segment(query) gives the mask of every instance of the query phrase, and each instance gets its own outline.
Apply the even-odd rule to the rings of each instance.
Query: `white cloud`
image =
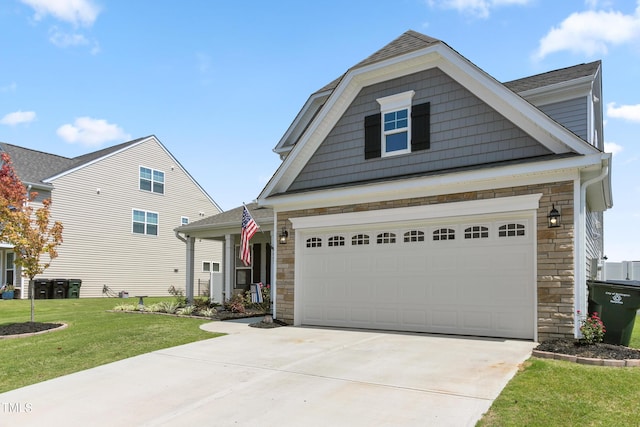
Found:
[[[25,111],[27,112],[20,111],[7,114],[1,119],[0,118],[0,123],[7,125],[14,126],[18,124],[32,122],[36,117],[36,113],[32,111]]]
[[[503,6],[518,5],[524,5],[530,3],[532,0],[428,0],[428,4],[432,7],[434,6],[446,9],[453,9],[459,12],[476,16],[482,18],[488,18],[492,9]]]
[[[604,151],[608,153],[610,153],[615,156],[623,150],[623,147],[613,142],[605,142],[604,145]]]
[[[100,12],[100,8],[94,4],[92,0],[20,0],[25,4],[31,7],[35,13],[34,20],[42,20],[45,16],[50,15],[59,20],[70,23],[76,26],[80,26],[90,27],[95,21]]]
[[[557,27],[552,28],[540,41],[539,46],[534,55],[535,59],[539,60],[554,52],[567,51],[584,54],[591,56],[598,54],[607,54],[609,46],[622,44],[638,40],[640,36],[640,5],[634,14],[627,15],[618,11],[599,11],[591,10],[573,13],[568,17]]]
[[[607,103],[607,113],[606,111],[607,117],[624,119],[630,121],[636,122],[640,122],[640,104],[632,105],[626,105],[616,106],[615,102]]]
[[[76,46],[89,44],[89,42],[84,35],[76,33],[66,33],[60,30],[56,27],[52,27],[50,30],[50,34],[49,39],[54,46],[63,47]]]
[[[99,146],[106,142],[118,140],[123,141],[131,139],[131,136],[123,131],[120,127],[114,124],[109,124],[106,120],[100,119],[95,119],[88,117],[80,117],[75,120],[74,124],[66,124],[58,128],[57,133],[62,139],[70,143],[78,143],[82,145],[94,147]]]
[[[10,84],[0,87],[0,92],[15,92],[17,88],[17,84],[14,82],[10,83]]]

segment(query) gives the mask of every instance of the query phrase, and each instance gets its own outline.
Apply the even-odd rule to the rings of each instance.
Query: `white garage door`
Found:
[[[480,217],[458,223],[443,222],[373,225],[344,228],[300,230],[296,255],[296,299],[302,324],[345,327],[534,339],[534,235],[533,216],[502,219]]]

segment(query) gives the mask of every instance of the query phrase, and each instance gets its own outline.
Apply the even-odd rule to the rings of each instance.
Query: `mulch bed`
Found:
[[[535,349],[541,351],[582,357],[606,359],[620,360],[631,359],[640,359],[640,350],[623,346],[603,343],[587,344],[583,343],[578,340],[560,339],[555,339],[540,343]]]
[[[0,336],[18,335],[22,334],[35,333],[57,328],[62,326],[62,324],[54,323],[26,322],[21,323],[14,323],[12,324],[0,325]]]

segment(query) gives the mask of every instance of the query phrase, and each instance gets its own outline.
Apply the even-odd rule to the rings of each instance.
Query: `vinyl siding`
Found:
[[[163,148],[153,138],[53,181],[52,211],[53,219],[62,221],[64,242],[59,249],[59,256],[40,278],[73,278],[82,280],[81,297],[102,297],[103,284],[116,292],[126,290],[131,295],[167,295],[170,284],[180,289],[185,289],[186,257],[186,245],[175,236],[173,229],[181,225],[181,217],[186,216],[192,221],[202,218],[200,212],[207,216],[218,213],[218,209]],[[202,240],[196,242],[195,265],[195,280],[197,289],[198,279],[208,280],[208,273],[202,273],[202,261],[222,262],[222,243]],[[157,212],[159,216],[158,236],[132,234],[132,209]],[[140,165],[165,172],[165,194],[161,195],[139,190],[139,169]]]
[[[592,271],[593,264],[591,260],[595,260],[599,261],[603,255],[603,213],[591,211],[587,207],[586,218],[586,278],[594,277],[597,273],[597,271]]]
[[[355,99],[292,184],[288,190],[299,190],[420,173],[436,171],[550,154],[550,152],[439,69],[432,69],[364,88]],[[380,112],[378,98],[403,92],[415,90],[412,105],[431,102],[431,149],[393,157],[364,160],[364,117]]]
[[[588,100],[586,96],[556,103],[539,106],[538,108],[553,119],[571,131],[584,140],[588,140]]]

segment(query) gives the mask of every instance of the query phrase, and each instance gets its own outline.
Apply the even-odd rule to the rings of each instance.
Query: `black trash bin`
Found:
[[[588,281],[589,295],[589,314],[597,312],[603,323],[606,329],[603,342],[618,345],[628,346],[630,341],[638,309],[640,309],[640,281]]]
[[[47,279],[35,279],[33,283],[33,292],[35,292],[34,297],[36,299],[49,299],[51,296],[52,288],[52,284],[51,280]]]
[[[54,279],[52,282],[52,298],[56,299],[60,299],[67,298],[68,290],[68,279]]]
[[[68,298],[79,298],[80,288],[82,283],[82,279],[69,279],[68,282]]]

